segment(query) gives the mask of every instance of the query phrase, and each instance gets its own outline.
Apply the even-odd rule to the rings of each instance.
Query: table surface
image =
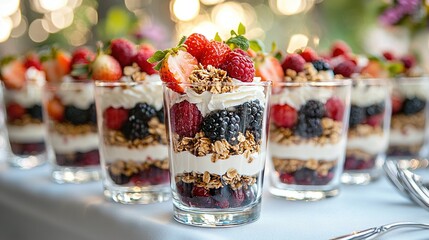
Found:
[[[46,240],[52,239],[71,240],[124,239],[129,240],[140,239],[217,239],[327,239],[354,231],[393,222],[404,221],[429,222],[429,212],[413,204],[407,199],[403,197],[383,178],[372,184],[364,186],[342,186],[340,196],[316,202],[289,201],[271,196],[266,190],[263,195],[261,217],[258,221],[244,226],[229,228],[200,228],[178,224],[172,217],[172,201],[147,205],[122,205],[105,200],[102,194],[102,184],[98,182],[76,185],[61,185],[51,182],[49,178],[50,169],[47,165],[29,170],[21,170],[9,167],[6,163],[0,161],[0,239],[35,240],[41,239]],[[429,230],[406,229],[394,231],[380,239],[429,239]]]

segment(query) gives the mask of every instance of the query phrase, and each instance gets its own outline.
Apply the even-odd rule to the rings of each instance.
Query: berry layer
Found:
[[[43,142],[44,140],[45,132],[45,128],[43,124],[28,124],[21,126],[8,124],[7,126],[8,132],[8,136],[11,142],[22,143],[34,143]]]

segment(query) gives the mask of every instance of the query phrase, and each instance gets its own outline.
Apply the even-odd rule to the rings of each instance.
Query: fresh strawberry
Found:
[[[299,72],[303,71],[305,62],[306,62],[303,57],[298,54],[294,54],[296,53],[287,55],[282,64],[282,67],[285,72],[288,69],[295,70],[293,71]]]
[[[119,39],[115,39],[111,41],[110,46],[111,56],[112,56],[118,61],[122,68],[126,66],[128,66],[132,64],[135,55],[136,55],[137,51],[136,47],[133,43],[126,39],[120,38]]]
[[[64,112],[65,108],[62,104],[60,100],[56,98],[53,98],[47,102],[46,108],[47,112],[51,119],[55,120],[56,121],[62,121],[64,117]]]
[[[382,54],[385,59],[389,61],[392,61],[396,59],[393,53],[389,51],[383,51],[383,52]]]
[[[415,58],[411,55],[407,55],[400,58],[401,61],[404,65],[405,69],[409,69],[413,67],[414,66],[416,62]]]
[[[95,57],[95,53],[88,49],[88,48],[82,47],[84,48],[79,48],[75,50],[72,54],[71,65],[73,70],[71,74],[73,77],[79,80],[83,80],[88,79],[88,66],[90,62],[94,61]]]
[[[383,114],[374,115],[367,118],[366,121],[367,124],[373,126],[371,127],[376,127],[381,126],[382,123],[384,119],[384,114],[382,113]]]
[[[42,66],[45,73],[46,79],[47,81],[52,82],[57,82],[61,81],[62,77],[70,73],[71,69],[71,57],[65,52],[61,50],[55,49],[57,48],[52,48],[51,52],[47,55],[42,57]]]
[[[128,110],[123,108],[117,108],[109,107],[103,112],[104,121],[109,129],[116,130],[120,129],[127,120],[128,118]]]
[[[269,55],[265,56],[262,55],[261,57],[256,57],[255,62],[255,67],[256,71],[255,74],[257,77],[261,77],[262,82],[263,81],[272,81],[274,85],[275,83],[282,82],[284,78],[284,72],[280,63],[275,57]]]
[[[171,124],[172,130],[180,136],[190,137],[194,137],[196,133],[200,130],[203,119],[202,115],[196,105],[188,102],[187,100],[180,102],[173,105],[170,110],[170,115],[172,123]]]
[[[6,108],[7,116],[8,120],[14,120],[19,119],[26,113],[26,109],[24,107],[17,103],[9,103]]]
[[[133,61],[139,66],[141,70],[149,75],[156,74],[157,72],[154,68],[155,64],[152,64],[147,61],[155,52],[155,50],[152,46],[145,44],[147,45],[141,45],[136,55],[135,56]]]
[[[255,75],[255,68],[253,62],[250,58],[251,57],[246,56],[244,51],[242,52],[237,51],[233,50],[235,51],[230,51],[226,57],[224,62],[221,64],[220,68],[226,71],[230,77],[237,79],[243,82],[252,82]]]
[[[332,98],[328,99],[325,105],[326,113],[327,117],[332,119],[336,121],[343,121],[344,111],[345,106],[343,102],[340,98],[336,97],[330,97]]]
[[[299,53],[299,55],[301,55],[307,63],[308,62],[312,62],[318,59],[317,53],[311,48],[305,48],[304,50]]]
[[[271,117],[274,123],[275,124],[280,127],[291,128],[296,124],[298,119],[298,115],[296,110],[290,106],[286,104],[282,105],[273,105],[271,108]]]
[[[24,60],[24,65],[26,69],[30,69],[28,68],[32,67],[40,71],[42,70],[42,65],[38,56],[36,55],[38,54],[31,53],[27,55]]]
[[[335,66],[333,70],[335,74],[339,74],[347,78],[351,76],[352,74],[356,72],[356,64],[353,62],[349,60],[347,60],[340,63],[336,66]]]
[[[199,61],[200,61],[205,51],[205,49],[207,45],[209,42],[205,36],[201,34],[195,33],[193,33],[188,37],[184,43],[186,46],[188,52],[192,55]]]
[[[166,82],[171,89],[182,94],[184,91],[183,87],[178,84],[182,83],[186,83],[193,70],[199,65],[197,59],[187,52],[180,50],[176,52],[178,53],[168,55],[163,61],[160,71],[160,74],[162,81]]]
[[[120,65],[116,59],[109,55],[108,55],[101,53],[95,59],[91,66],[92,79],[95,80],[100,80],[104,81],[111,82],[119,80],[122,76],[122,70]]]
[[[1,79],[2,79],[4,83],[6,88],[11,89],[20,89],[24,87],[26,78],[25,73],[26,70],[23,63],[19,60],[10,58],[3,61],[0,71]]]
[[[342,55],[344,55],[351,52],[351,51],[350,47],[344,42],[342,41],[338,41],[334,43],[331,50],[331,56],[334,57]]]
[[[218,68],[225,61],[226,57],[231,50],[228,45],[222,42],[214,41],[210,41],[206,46],[204,55],[202,56],[200,61],[203,66],[208,67],[206,66],[211,65],[214,67]]]
[[[392,114],[394,114],[400,112],[402,108],[403,102],[402,98],[396,95],[392,95],[391,98],[392,110]]]

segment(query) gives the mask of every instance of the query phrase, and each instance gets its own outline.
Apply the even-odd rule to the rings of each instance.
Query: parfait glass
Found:
[[[247,83],[238,81],[228,82],[218,82],[202,81],[171,86],[168,83],[164,84],[164,103],[168,128],[168,136],[170,163],[171,185],[174,209],[174,217],[178,222],[191,225],[208,227],[241,225],[257,220],[260,214],[264,167],[266,155],[268,123],[267,125],[268,113],[267,103],[271,86],[269,82],[253,82]],[[176,89],[187,89],[180,93]]]
[[[129,81],[117,82],[96,82],[96,98],[101,158],[102,174],[104,189],[104,194],[107,198],[119,203],[130,204],[136,203],[145,204],[165,201],[170,199],[168,151],[164,121],[164,115],[162,89],[162,85],[158,75],[149,75],[144,81],[138,82]]]
[[[97,122],[96,115],[94,95],[94,85],[92,81],[70,81],[66,80],[62,82],[54,82],[46,84],[44,90],[44,109],[46,121],[45,122],[48,132],[47,136],[48,148],[52,157],[51,161],[52,165],[52,171],[51,176],[54,181],[58,183],[82,183],[92,181],[99,180],[100,176],[100,160],[98,146]]]
[[[388,157],[392,159],[419,157],[427,157],[428,153],[428,113],[428,107],[429,77],[423,76],[425,77],[401,77],[393,80],[392,99],[392,114],[390,128],[390,133],[388,153]]]
[[[390,92],[392,79],[381,78],[377,79],[359,79],[353,80],[353,84],[351,92],[351,103],[348,135],[346,157],[344,165],[344,172],[341,179],[343,183],[350,184],[366,184],[379,178],[382,172],[382,166],[386,158],[386,151],[388,147],[390,125],[391,109]]]
[[[271,98],[271,118],[269,151],[271,159],[270,164],[271,193],[276,196],[283,197],[289,200],[304,200],[311,201],[336,196],[339,192],[340,179],[343,169],[347,137],[348,117],[350,106],[350,98],[351,80],[330,80],[318,82],[289,82],[277,83]]]

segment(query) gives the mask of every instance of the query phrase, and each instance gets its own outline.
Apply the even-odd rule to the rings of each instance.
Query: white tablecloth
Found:
[[[172,201],[158,204],[144,205],[122,205],[105,200],[102,195],[102,187],[100,182],[80,185],[59,185],[51,182],[49,178],[49,166],[44,166],[30,170],[21,170],[10,168],[4,163],[0,163],[0,240],[102,240],[181,239],[214,239],[218,240],[227,239],[326,239],[361,229],[398,221],[429,222],[429,212],[415,205],[397,193],[384,178],[369,186],[343,186],[340,196],[316,202],[295,202],[273,197],[266,191],[263,197],[261,218],[256,222],[241,227],[212,229],[187,226],[175,222],[172,217]],[[429,230],[413,230],[397,230],[381,239],[429,239]]]

